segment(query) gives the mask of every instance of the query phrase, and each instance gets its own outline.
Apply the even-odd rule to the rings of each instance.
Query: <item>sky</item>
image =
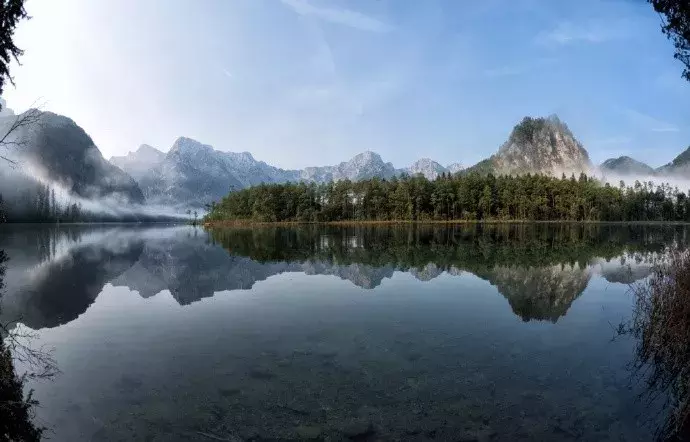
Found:
[[[40,101],[44,109],[68,116],[87,131],[106,158],[127,153],[145,142],[165,152],[182,135],[226,151],[249,151],[258,159],[283,168],[335,164],[370,149],[400,168],[426,156],[446,165],[457,161],[467,167],[496,152],[522,117],[556,114],[565,121],[596,162],[626,154],[656,167],[665,163],[690,145],[690,83],[681,78],[682,64],[673,59],[673,46],[660,31],[660,18],[644,0],[471,0],[138,0],[104,1],[82,0],[26,0],[31,20],[19,24],[15,41],[26,53],[12,71],[16,87],[8,85],[3,95],[9,107],[21,111]]]

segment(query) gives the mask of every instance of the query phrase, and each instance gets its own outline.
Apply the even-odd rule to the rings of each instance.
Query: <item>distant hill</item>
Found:
[[[690,147],[689,147],[677,156],[669,163],[661,167],[656,170],[657,174],[663,176],[670,176],[690,178]]]
[[[620,156],[622,157],[608,159],[601,164],[600,168],[604,173],[611,172],[623,176],[631,175],[644,176],[650,176],[654,174],[655,170],[646,164],[636,160],[628,156]]]

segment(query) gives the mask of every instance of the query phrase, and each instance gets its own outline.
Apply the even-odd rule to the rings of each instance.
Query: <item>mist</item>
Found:
[[[613,187],[619,187],[621,180],[626,187],[635,187],[635,183],[638,182],[642,185],[651,182],[654,189],[662,185],[673,189],[677,188],[679,192],[683,192],[687,195],[690,194],[690,179],[678,176],[668,175],[670,176],[664,176],[645,174],[638,175],[628,174],[617,174],[610,172],[605,172],[598,170],[595,177],[604,183],[607,183]]]
[[[70,212],[69,216],[61,215],[67,221],[77,222],[82,221],[110,222],[127,221],[149,222],[160,221],[182,221],[189,218],[182,209],[170,207],[131,203],[126,196],[118,192],[91,198],[81,196],[70,190],[74,186],[68,181],[60,182],[50,179],[44,169],[30,161],[22,161],[15,165],[8,163],[0,164],[0,194],[2,198],[2,210],[8,222],[21,222],[44,221],[46,212],[64,214]],[[85,186],[80,189],[85,195],[97,195],[102,192],[95,186]]]

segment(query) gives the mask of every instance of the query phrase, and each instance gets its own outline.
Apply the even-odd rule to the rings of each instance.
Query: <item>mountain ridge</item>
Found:
[[[557,176],[583,173],[603,177],[613,174],[624,176],[642,175],[684,175],[690,178],[690,148],[667,165],[656,170],[628,156],[609,159],[598,166],[593,164],[586,149],[569,128],[556,114],[546,117],[526,117],[516,124],[506,140],[494,154],[470,167],[464,169],[458,162],[444,166],[429,157],[422,157],[407,167],[395,168],[392,163],[384,161],[377,152],[364,151],[343,162],[333,165],[306,167],[302,169],[282,169],[255,159],[250,152],[226,152],[187,137],[180,137],[167,153],[162,161],[149,161],[145,168],[147,174],[137,181],[147,197],[164,204],[190,204],[200,206],[219,200],[230,191],[265,183],[304,182],[323,183],[344,180],[356,181],[375,177],[386,179],[403,175],[420,175],[432,180],[444,174],[468,173],[517,175],[529,173]],[[129,167],[119,156],[112,160],[133,176],[140,176],[135,169]]]

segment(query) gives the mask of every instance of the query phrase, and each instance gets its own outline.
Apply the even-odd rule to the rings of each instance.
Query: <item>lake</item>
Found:
[[[58,441],[95,440],[463,440],[467,441],[562,440],[649,441],[664,412],[659,403],[640,400],[643,386],[630,375],[635,343],[632,338],[616,337],[615,326],[630,316],[633,302],[629,284],[645,279],[668,245],[687,243],[686,226],[566,225],[522,225],[303,227],[205,230],[189,226],[3,226],[0,246],[8,255],[1,319],[20,319],[21,327],[36,331],[32,345],[52,350],[60,372],[52,379],[29,382],[39,403],[35,422],[50,429],[46,436]]]

